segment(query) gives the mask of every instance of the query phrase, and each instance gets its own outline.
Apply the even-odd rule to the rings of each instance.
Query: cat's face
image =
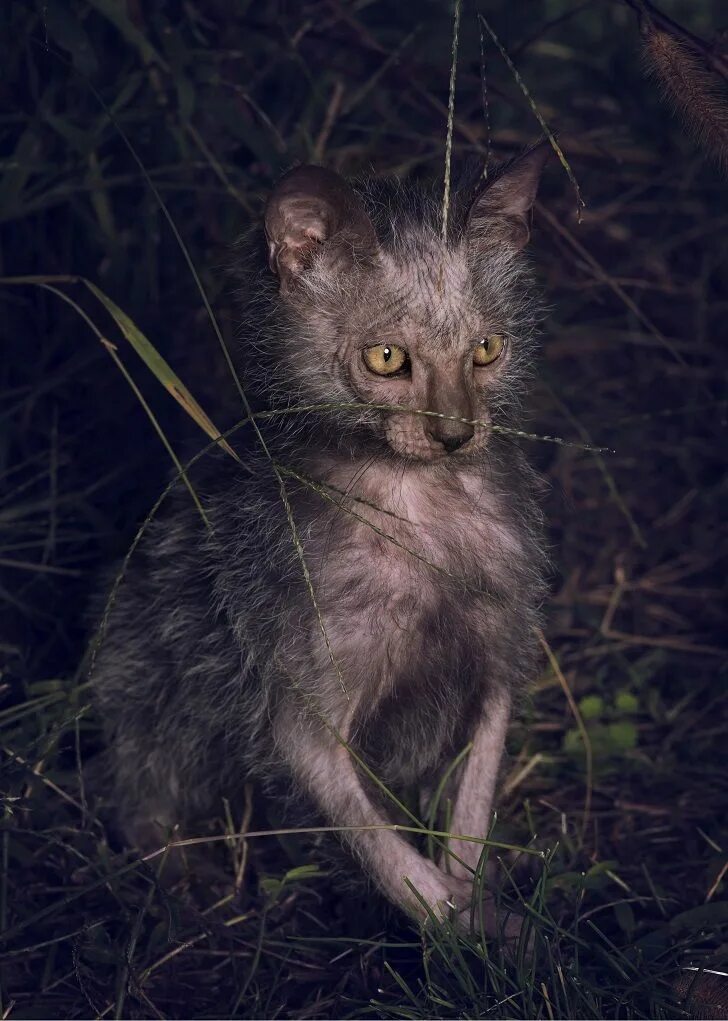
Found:
[[[268,206],[266,224],[272,266],[280,276],[282,296],[295,321],[296,337],[287,355],[300,388],[315,400],[380,406],[358,415],[357,424],[369,428],[393,454],[426,462],[475,457],[486,447],[493,416],[517,399],[522,365],[526,358],[522,280],[518,251],[527,236],[524,217],[532,202],[544,154],[539,153],[508,183],[505,176],[475,198],[459,233],[444,243],[433,225],[411,218],[379,237],[359,198],[342,180],[315,166],[300,168],[284,178]]]
[[[316,360],[327,392],[341,395],[344,400],[383,406],[368,418],[371,426],[396,454],[427,461],[456,456],[460,458],[478,453],[487,442],[491,402],[508,387],[512,345],[506,333],[509,324],[502,321],[475,280],[464,245],[448,251],[435,236],[404,237],[399,252],[380,251],[371,264],[349,274],[348,285],[323,290],[324,279],[310,284],[317,298],[299,306],[308,355]],[[388,410],[387,405],[411,410]]]

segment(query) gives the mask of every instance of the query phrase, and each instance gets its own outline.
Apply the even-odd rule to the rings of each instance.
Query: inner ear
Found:
[[[472,201],[466,220],[466,233],[473,242],[492,239],[494,234],[500,240],[506,240],[517,248],[524,247],[530,236],[530,212],[535,201],[540,179],[544,166],[552,151],[550,143],[545,141],[535,146],[503,167],[492,179],[488,180]]]
[[[341,249],[353,258],[371,253],[376,246],[376,233],[360,199],[348,183],[333,171],[314,165],[303,165],[288,172],[280,181],[270,196],[265,208],[264,223],[268,244],[270,269],[279,276],[282,292],[289,292],[308,266],[317,247],[327,242],[337,241]]]

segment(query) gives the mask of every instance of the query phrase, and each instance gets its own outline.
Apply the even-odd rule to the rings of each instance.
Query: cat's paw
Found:
[[[526,940],[524,916],[505,904],[491,892],[473,883],[470,890],[470,899],[468,904],[459,910],[456,921],[459,929],[467,935],[494,940],[504,946],[510,954],[515,954],[521,944]]]
[[[486,938],[498,942],[511,957],[515,957],[523,944],[527,956],[531,956],[531,941],[525,930],[523,915],[506,907],[484,884],[474,882],[472,877],[461,877],[444,874],[444,882],[441,895],[435,902],[432,898],[425,911],[421,913],[421,921],[445,922],[453,926],[465,937]]]
[[[492,862],[486,870],[487,880],[474,881],[474,876],[461,877],[450,875],[445,876],[447,892],[431,910],[429,917],[453,925],[464,938],[492,941],[502,948],[507,958],[515,962],[521,955],[528,961],[534,954],[534,937],[525,915],[497,894],[496,880],[500,878],[498,863]]]

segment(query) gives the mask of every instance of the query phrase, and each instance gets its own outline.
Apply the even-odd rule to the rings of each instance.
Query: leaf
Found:
[[[639,952],[639,956],[649,961],[656,960],[663,956],[672,944],[672,939],[669,933],[669,928],[665,926],[652,931],[643,936],[633,944],[633,949]]]
[[[261,877],[259,881],[259,888],[270,897],[276,897],[280,891],[283,885],[282,881],[274,877]]]
[[[293,868],[285,873],[283,877],[261,877],[259,884],[260,888],[270,897],[274,899],[278,897],[284,887],[292,883],[322,875],[319,867],[315,864],[307,864]]]
[[[586,875],[589,877],[593,877],[604,874],[613,870],[618,867],[618,862],[613,859],[609,859],[600,861],[591,866]]]
[[[631,937],[636,927],[636,923],[633,909],[629,903],[623,901],[614,905],[614,911],[617,922],[622,930],[627,936]]]
[[[220,432],[166,361],[128,316],[107,296],[89,280],[84,279],[84,283],[108,311],[127,340],[160,382],[210,438],[218,441],[219,445],[232,457],[239,459],[226,440],[222,439]]]
[[[638,734],[636,726],[633,723],[626,721],[611,724],[606,728],[610,744],[613,749],[622,750],[628,750],[636,747],[638,738]]]
[[[669,927],[671,931],[686,929],[696,929],[711,928],[728,923],[728,901],[717,901],[701,905],[681,913],[670,920]]]
[[[581,890],[584,886],[584,874],[574,871],[569,871],[553,876],[549,876],[546,881],[548,890],[554,889],[569,890]]]
[[[570,754],[580,754],[583,747],[583,742],[578,728],[570,728],[564,735],[562,745],[564,751]]]
[[[629,691],[623,690],[618,693],[615,700],[615,706],[617,710],[623,713],[632,714],[637,712],[639,708],[639,702],[636,696]]]
[[[602,715],[605,707],[604,701],[602,697],[598,695],[589,695],[582,698],[579,703],[579,708],[584,719],[595,719]]]
[[[283,878],[283,883],[295,882],[299,880],[313,877],[321,874],[318,865],[314,864],[306,864],[294,868],[288,871]]]
[[[603,888],[609,885],[611,881],[607,873],[618,865],[614,860],[606,860],[595,863],[587,872],[570,871],[547,877],[547,885],[549,889],[576,890],[590,889],[594,890]]]

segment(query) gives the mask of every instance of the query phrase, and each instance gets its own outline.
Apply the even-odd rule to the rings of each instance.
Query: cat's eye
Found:
[[[368,369],[375,374],[385,376],[391,376],[406,370],[409,365],[409,358],[405,349],[393,344],[379,344],[364,349],[363,354],[364,361]]]
[[[504,337],[499,334],[494,334],[481,339],[474,349],[473,361],[476,366],[484,366],[490,364],[500,357],[504,349],[505,345]]]

